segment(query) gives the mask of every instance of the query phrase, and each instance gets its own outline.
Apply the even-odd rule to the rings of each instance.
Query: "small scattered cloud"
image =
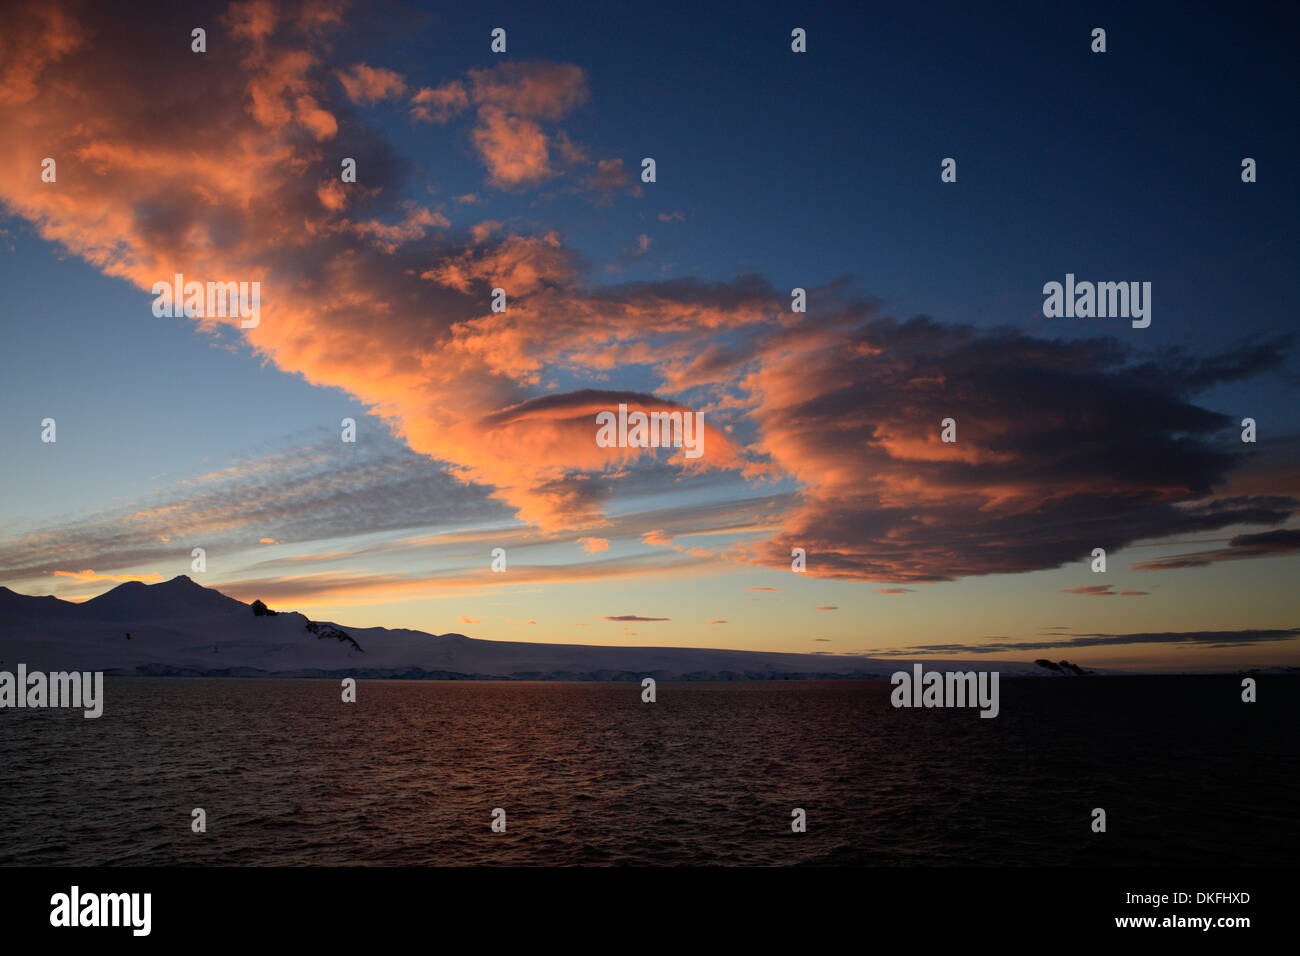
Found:
[[[1104,585],[1094,585],[1068,589],[1063,589],[1061,593],[1076,594],[1088,596],[1147,596],[1151,592],[1129,589],[1115,590],[1115,585],[1108,584]]]
[[[495,232],[502,228],[503,223],[497,220],[486,220],[471,227],[470,232],[472,240],[476,245],[480,245],[486,241]]]
[[[422,88],[412,97],[410,113],[413,119],[424,122],[445,123],[469,106],[469,100],[464,85],[457,81],[435,88]]]
[[[667,618],[647,617],[636,615],[617,615],[600,618],[603,620],[614,622],[664,622],[672,619]]]
[[[625,167],[622,158],[598,160],[595,172],[584,181],[583,185],[587,190],[597,193],[601,203],[610,202],[617,193],[627,193],[633,195],[639,195],[641,191],[630,171]]]
[[[342,83],[349,99],[354,103],[368,105],[384,100],[402,96],[406,90],[406,84],[400,74],[385,68],[373,68],[364,63],[358,63],[349,70],[337,72],[337,76]]]

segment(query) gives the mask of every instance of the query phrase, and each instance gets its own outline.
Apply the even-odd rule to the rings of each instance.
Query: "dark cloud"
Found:
[[[1230,539],[1227,548],[1209,550],[1155,559],[1134,564],[1132,569],[1147,571],[1200,567],[1205,567],[1217,562],[1280,556],[1300,551],[1300,529],[1280,529],[1275,531],[1238,535]]]
[[[972,575],[1032,571],[1085,560],[1096,546],[1112,551],[1136,541],[1248,523],[1279,524],[1295,513],[1299,502],[1291,496],[1248,495],[1216,500],[1214,494],[1247,453],[1221,440],[1234,419],[1192,403],[1188,396],[1209,385],[1277,368],[1291,343],[1289,338],[1202,362],[1179,357],[1162,366],[1113,338],[1051,342],[1011,329],[985,331],[918,318],[901,323],[887,318],[869,318],[770,349],[752,381],[766,401],[755,411],[765,449],[777,466],[801,479],[802,495],[781,536],[757,556],[773,566],[785,565],[790,541],[807,549],[809,574],[882,581],[937,581]],[[957,442],[940,442],[940,422],[955,418]]]
[[[1161,644],[1180,644],[1217,647],[1242,647],[1293,640],[1300,636],[1300,627],[1281,629],[1253,629],[1234,631],[1174,632],[1145,632],[1125,634],[1106,634],[1102,633],[1082,634],[1059,640],[1022,642],[918,645],[902,649],[888,649],[890,654],[958,652],[984,654],[1111,646]]]

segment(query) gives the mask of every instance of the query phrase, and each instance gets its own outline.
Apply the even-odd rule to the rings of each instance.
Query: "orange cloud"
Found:
[[[339,71],[337,75],[351,101],[360,104],[372,104],[386,99],[399,97],[405,93],[406,85],[401,76],[394,71],[384,68],[373,68],[364,63],[357,63],[349,71]]]
[[[620,394],[571,400],[563,416],[530,403],[548,364],[557,370],[591,364],[587,352],[605,339],[734,322],[715,309],[659,298],[603,303],[578,290],[575,260],[554,235],[515,236],[433,255],[413,247],[433,228],[447,225],[440,213],[417,206],[400,209],[400,218],[343,219],[346,194],[336,183],[338,145],[320,145],[338,134],[329,92],[335,86],[317,35],[323,26],[286,7],[234,6],[222,22],[246,42],[222,86],[193,84],[206,119],[198,141],[178,139],[157,123],[152,91],[166,86],[185,99],[177,79],[193,76],[187,49],[143,67],[128,61],[126,27],[105,19],[91,32],[51,32],[60,20],[45,15],[5,20],[5,33],[34,54],[8,66],[0,116],[17,146],[0,157],[0,199],[9,210],[30,220],[44,237],[144,290],[178,272],[198,279],[261,281],[261,324],[237,334],[262,356],[316,384],[340,387],[374,409],[412,448],[450,463],[458,477],[492,487],[528,521],[550,528],[598,525],[606,480],[571,478],[635,460],[649,451],[596,448],[594,414],[618,401]],[[560,117],[587,96],[579,69],[521,65],[476,73],[469,84],[476,104],[530,121]],[[725,435],[708,423],[706,457],[681,468],[731,467],[739,456]],[[512,160],[496,153],[497,169],[511,181],[530,176],[527,150]],[[59,182],[47,185],[31,174],[49,152],[60,158]],[[510,290],[509,313],[490,313],[486,294],[497,283]],[[214,331],[236,319],[198,318],[198,327]],[[640,360],[653,361],[655,350],[637,345]],[[564,312],[573,317],[561,327],[553,318]],[[359,83],[377,75],[353,71]]]
[[[585,153],[562,132],[548,134],[540,124],[559,120],[589,97],[584,70],[571,64],[533,63],[504,63],[488,69],[471,70],[465,81],[455,80],[438,87],[423,87],[411,97],[411,116],[418,121],[444,123],[473,105],[475,109],[475,124],[470,134],[471,142],[488,171],[490,184],[506,190],[542,183],[558,174],[557,158],[562,165],[573,165],[585,161]],[[384,91],[392,89],[393,79],[385,76]]]
[[[589,97],[585,71],[576,65],[541,62],[508,62],[495,67],[470,71],[472,98],[476,104],[518,115],[552,121],[561,119]]]
[[[1089,596],[1115,596],[1114,586],[1109,584],[1097,585],[1084,586],[1067,589],[1062,589],[1062,593],[1075,594]]]
[[[593,553],[608,550],[609,546],[609,539],[594,537],[584,537],[578,539],[578,544],[588,553]]]
[[[57,570],[49,572],[53,576],[70,578],[80,581],[106,581],[118,583],[130,581],[138,581],[148,583],[157,583],[164,580],[161,574],[157,573],[117,575],[101,574],[89,569],[82,571],[71,572]]]
[[[452,117],[469,106],[469,100],[464,85],[456,81],[437,88],[422,88],[411,99],[411,114],[413,118],[427,122],[445,123]]]
[[[489,171],[492,182],[497,186],[507,188],[537,183],[554,176],[546,138],[539,125],[528,118],[513,116],[495,108],[480,110],[480,125],[472,132],[473,141]]]

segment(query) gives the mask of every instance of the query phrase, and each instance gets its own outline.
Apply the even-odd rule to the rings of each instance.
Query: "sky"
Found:
[[[1294,285],[1297,239],[1295,23],[1283,14],[1151,5],[956,6],[662,4],[601,10],[576,6],[308,2],[191,5],[16,3],[0,9],[0,444],[0,584],[81,601],[123,581],[189,576],[229,594],[352,626],[402,627],[502,640],[1061,660],[1104,667],[1181,670],[1300,664],[1300,414]],[[619,406],[703,413],[705,453],[597,446],[596,414]],[[179,272],[188,279],[260,282],[260,321],[155,316],[153,286]],[[1043,285],[1080,280],[1151,282],[1151,320],[1044,317]],[[791,311],[793,288],[807,290],[807,312]],[[1244,417],[1256,420],[1257,442],[1240,441]],[[1091,52],[1093,28],[1106,29],[1106,52]],[[492,312],[492,289],[506,289],[507,311]],[[1242,182],[1242,158],[1256,160],[1257,181]],[[944,158],[956,159],[956,182],[940,181]],[[806,30],[807,52],[791,50],[792,29]],[[356,420],[356,442],[341,441],[343,418]]]

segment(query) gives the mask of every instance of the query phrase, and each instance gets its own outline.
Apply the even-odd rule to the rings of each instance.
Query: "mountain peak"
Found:
[[[243,603],[216,590],[199,584],[186,575],[179,575],[169,580],[152,585],[137,581],[125,582],[83,604],[91,615],[114,619],[187,616],[193,613],[226,613],[246,608]]]
[[[187,575],[180,574],[167,581],[153,586],[157,587],[160,586],[172,588],[180,588],[184,587],[197,588],[207,590],[204,586],[200,585]]]

